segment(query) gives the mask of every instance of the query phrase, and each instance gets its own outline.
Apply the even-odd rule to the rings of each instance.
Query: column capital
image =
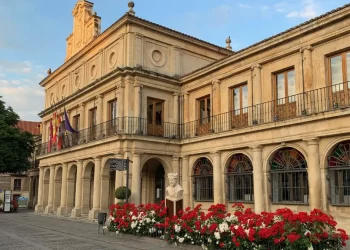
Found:
[[[300,53],[303,53],[305,51],[310,51],[310,53],[313,49],[314,48],[310,45],[303,47],[300,48]]]
[[[313,137],[311,138],[307,138],[303,140],[307,142],[307,145],[317,145],[319,144],[319,140],[321,140],[317,137]]]
[[[175,97],[181,96],[180,95],[180,93],[178,92],[173,92],[172,96],[173,95]]]
[[[62,166],[68,166],[68,162],[64,162],[63,161]]]
[[[180,157],[177,155],[173,155],[172,158],[173,161],[177,161],[176,160],[178,161]]]
[[[79,107],[85,107],[85,103],[81,103],[80,102]]]
[[[118,89],[121,88],[125,88],[125,83],[121,82],[122,83],[117,84],[116,88]]]
[[[134,156],[139,157],[141,156],[141,153],[139,152],[133,152],[132,154],[133,158]]]
[[[101,99],[105,96],[103,94],[99,94],[95,97],[98,98],[99,99],[100,98]]]
[[[92,159],[95,161],[101,161],[101,157],[99,156],[97,156]]]
[[[51,171],[52,168],[53,169],[55,169],[56,165],[51,165],[49,166]]]
[[[80,159],[76,160],[77,164],[80,164],[78,163],[82,164],[83,162],[83,160],[81,159]]]
[[[210,152],[210,154],[215,155],[213,156],[217,155],[221,155],[221,151],[217,151],[219,150]]]
[[[214,85],[219,84],[222,82],[218,79],[213,79],[215,80],[212,80],[211,84]]]
[[[137,82],[135,82],[134,85],[135,88],[138,87],[142,88],[143,86],[141,83]]]
[[[182,93],[182,95],[187,95],[187,97],[190,93],[188,91],[184,91],[180,93]]]
[[[180,157],[184,160],[189,160],[189,156],[187,155],[183,156]]]
[[[258,64],[253,64],[251,67],[252,72],[255,68],[260,70],[262,68],[261,64],[260,64],[256,63]]]
[[[262,145],[255,145],[248,147],[254,151],[252,152],[257,151],[262,151]]]

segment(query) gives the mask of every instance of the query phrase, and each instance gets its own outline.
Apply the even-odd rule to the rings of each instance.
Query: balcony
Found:
[[[38,146],[37,152],[37,156],[45,155],[49,153],[58,151],[100,140],[118,135],[136,135],[149,136],[173,139],[177,140],[186,139],[248,127],[257,126],[263,124],[274,123],[290,119],[327,112],[350,107],[350,82],[318,89],[280,99],[258,104],[229,112],[209,117],[205,119],[197,120],[182,124],[178,124],[156,121],[150,121],[144,118],[126,117],[119,118],[73,133],[65,133],[62,140],[62,146],[59,150],[56,143],[49,147],[49,143],[44,143]]]

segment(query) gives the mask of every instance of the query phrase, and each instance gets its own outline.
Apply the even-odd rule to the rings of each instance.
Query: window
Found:
[[[308,204],[308,182],[307,165],[306,161],[304,157],[298,150],[291,148],[286,148],[278,151],[274,156],[270,164],[270,170],[272,193],[272,202],[277,203],[295,203]]]
[[[350,145],[350,141],[339,143],[328,158],[328,166],[330,182],[330,192],[331,204],[338,205],[344,205],[349,206],[350,204]]]
[[[194,189],[193,187],[194,192],[193,196],[196,201],[212,201],[213,199],[213,167],[210,161],[206,158],[201,158],[196,161],[194,168],[193,179],[194,177]]]
[[[96,139],[96,129],[97,131],[96,124],[97,123],[96,118],[97,108],[92,108],[94,109],[89,110],[89,128],[90,126],[89,130],[90,140],[92,140]]]
[[[21,179],[14,179],[14,191],[21,191]]]
[[[80,129],[80,115],[77,115],[73,117],[73,128],[75,131],[79,131]]]
[[[235,128],[246,126],[248,125],[248,88],[247,84],[243,84],[243,85],[236,87],[232,89],[232,127]]]
[[[253,168],[252,163],[246,155],[242,154],[236,154],[231,157],[229,164],[227,168],[228,187],[228,191],[229,201],[232,202],[240,201],[243,202],[254,202],[253,173]]]
[[[112,134],[116,132],[118,129],[117,109],[117,100],[113,100],[108,103],[108,119],[109,121],[108,134]]]
[[[151,98],[147,98],[147,119],[148,123],[147,130],[148,135],[163,136],[164,134],[164,105],[164,101],[162,100],[155,99]]]
[[[199,110],[198,110],[200,125],[205,124],[210,122],[211,111],[210,96],[208,96],[198,100],[198,104]]]
[[[275,77],[275,94],[276,104],[275,108],[276,110],[275,119],[283,119],[297,116],[296,115],[296,98],[297,98],[296,94],[295,73],[294,69],[290,69],[276,74]]]
[[[342,91],[344,90],[344,82],[345,84],[345,90],[349,89],[350,87],[350,52],[344,52],[342,53],[334,56],[330,58],[330,80],[332,87],[333,92]]]

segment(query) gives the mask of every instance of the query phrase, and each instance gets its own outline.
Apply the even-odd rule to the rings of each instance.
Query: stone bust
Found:
[[[178,184],[178,174],[176,173],[169,173],[168,175],[169,183],[170,185],[165,189],[167,190],[167,194],[166,199],[171,200],[179,200],[183,198],[183,191],[182,187]]]

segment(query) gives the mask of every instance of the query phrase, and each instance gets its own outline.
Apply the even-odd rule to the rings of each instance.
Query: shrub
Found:
[[[115,191],[115,197],[118,199],[122,200],[126,199],[126,193],[128,193],[128,197],[129,199],[131,195],[131,191],[128,187],[128,192],[127,190],[126,192],[127,188],[124,186],[122,186],[118,188]]]

